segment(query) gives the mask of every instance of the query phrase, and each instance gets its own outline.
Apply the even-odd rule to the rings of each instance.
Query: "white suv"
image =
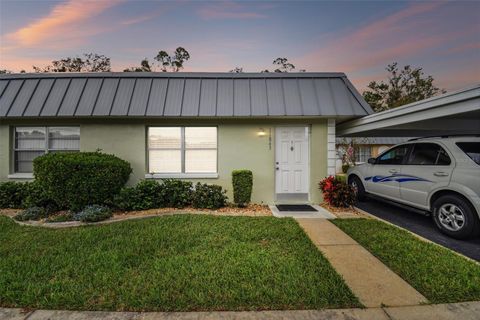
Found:
[[[348,172],[348,182],[355,190],[359,201],[363,201],[368,194],[377,196],[427,212],[431,212],[436,225],[441,231],[450,236],[461,239],[472,237],[480,233],[480,136],[451,136],[443,137],[414,139],[402,144],[393,147],[374,158],[369,159],[367,163],[353,167]]]

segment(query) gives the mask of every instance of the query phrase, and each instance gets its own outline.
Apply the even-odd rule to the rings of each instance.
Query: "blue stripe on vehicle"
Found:
[[[365,181],[370,181],[370,180],[375,183],[382,182],[393,182],[393,181],[401,183],[404,182],[413,182],[417,181],[430,182],[432,181],[419,177],[410,175],[402,174],[393,174],[395,175],[387,176],[373,176],[367,177],[366,176]]]

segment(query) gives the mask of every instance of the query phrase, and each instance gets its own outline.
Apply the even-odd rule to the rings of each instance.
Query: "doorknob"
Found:
[[[434,175],[438,177],[443,177],[448,176],[448,173],[444,172],[435,172]]]
[[[390,169],[389,172],[392,173],[397,173],[397,170],[395,169]]]

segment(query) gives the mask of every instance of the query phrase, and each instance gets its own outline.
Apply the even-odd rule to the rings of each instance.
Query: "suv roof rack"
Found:
[[[451,134],[447,135],[436,135],[420,137],[410,139],[407,141],[413,141],[430,138],[440,138],[459,137],[463,137],[461,136],[470,137],[480,137],[480,134]]]

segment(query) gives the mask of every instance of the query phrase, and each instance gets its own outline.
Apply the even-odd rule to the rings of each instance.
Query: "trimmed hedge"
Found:
[[[34,159],[34,174],[39,186],[46,192],[47,197],[51,199],[62,208],[67,208],[73,211],[77,211],[83,208],[87,205],[96,204],[103,204],[112,199],[121,189],[127,181],[132,171],[130,164],[126,161],[115,156],[98,152],[76,152],[72,153],[49,153]]]
[[[28,193],[27,191],[28,183],[14,182],[10,181],[8,182],[4,182],[0,183],[0,208],[22,208],[24,200]]]
[[[144,210],[164,207],[163,192],[163,187],[159,183],[154,180],[141,180],[136,186],[123,188],[118,195],[114,197],[113,206],[121,210],[129,211],[134,210]]]
[[[232,173],[232,178],[234,201],[235,204],[241,207],[245,206],[249,204],[251,200],[252,189],[253,185],[253,176],[252,171],[248,170],[234,170]]]
[[[194,191],[192,204],[194,208],[218,209],[225,206],[227,201],[226,190],[222,189],[222,187],[218,185],[209,185],[205,184],[197,183]]]
[[[183,208],[192,204],[193,188],[193,183],[189,181],[186,181],[174,179],[164,179],[161,183],[162,189],[162,193],[165,207]]]

